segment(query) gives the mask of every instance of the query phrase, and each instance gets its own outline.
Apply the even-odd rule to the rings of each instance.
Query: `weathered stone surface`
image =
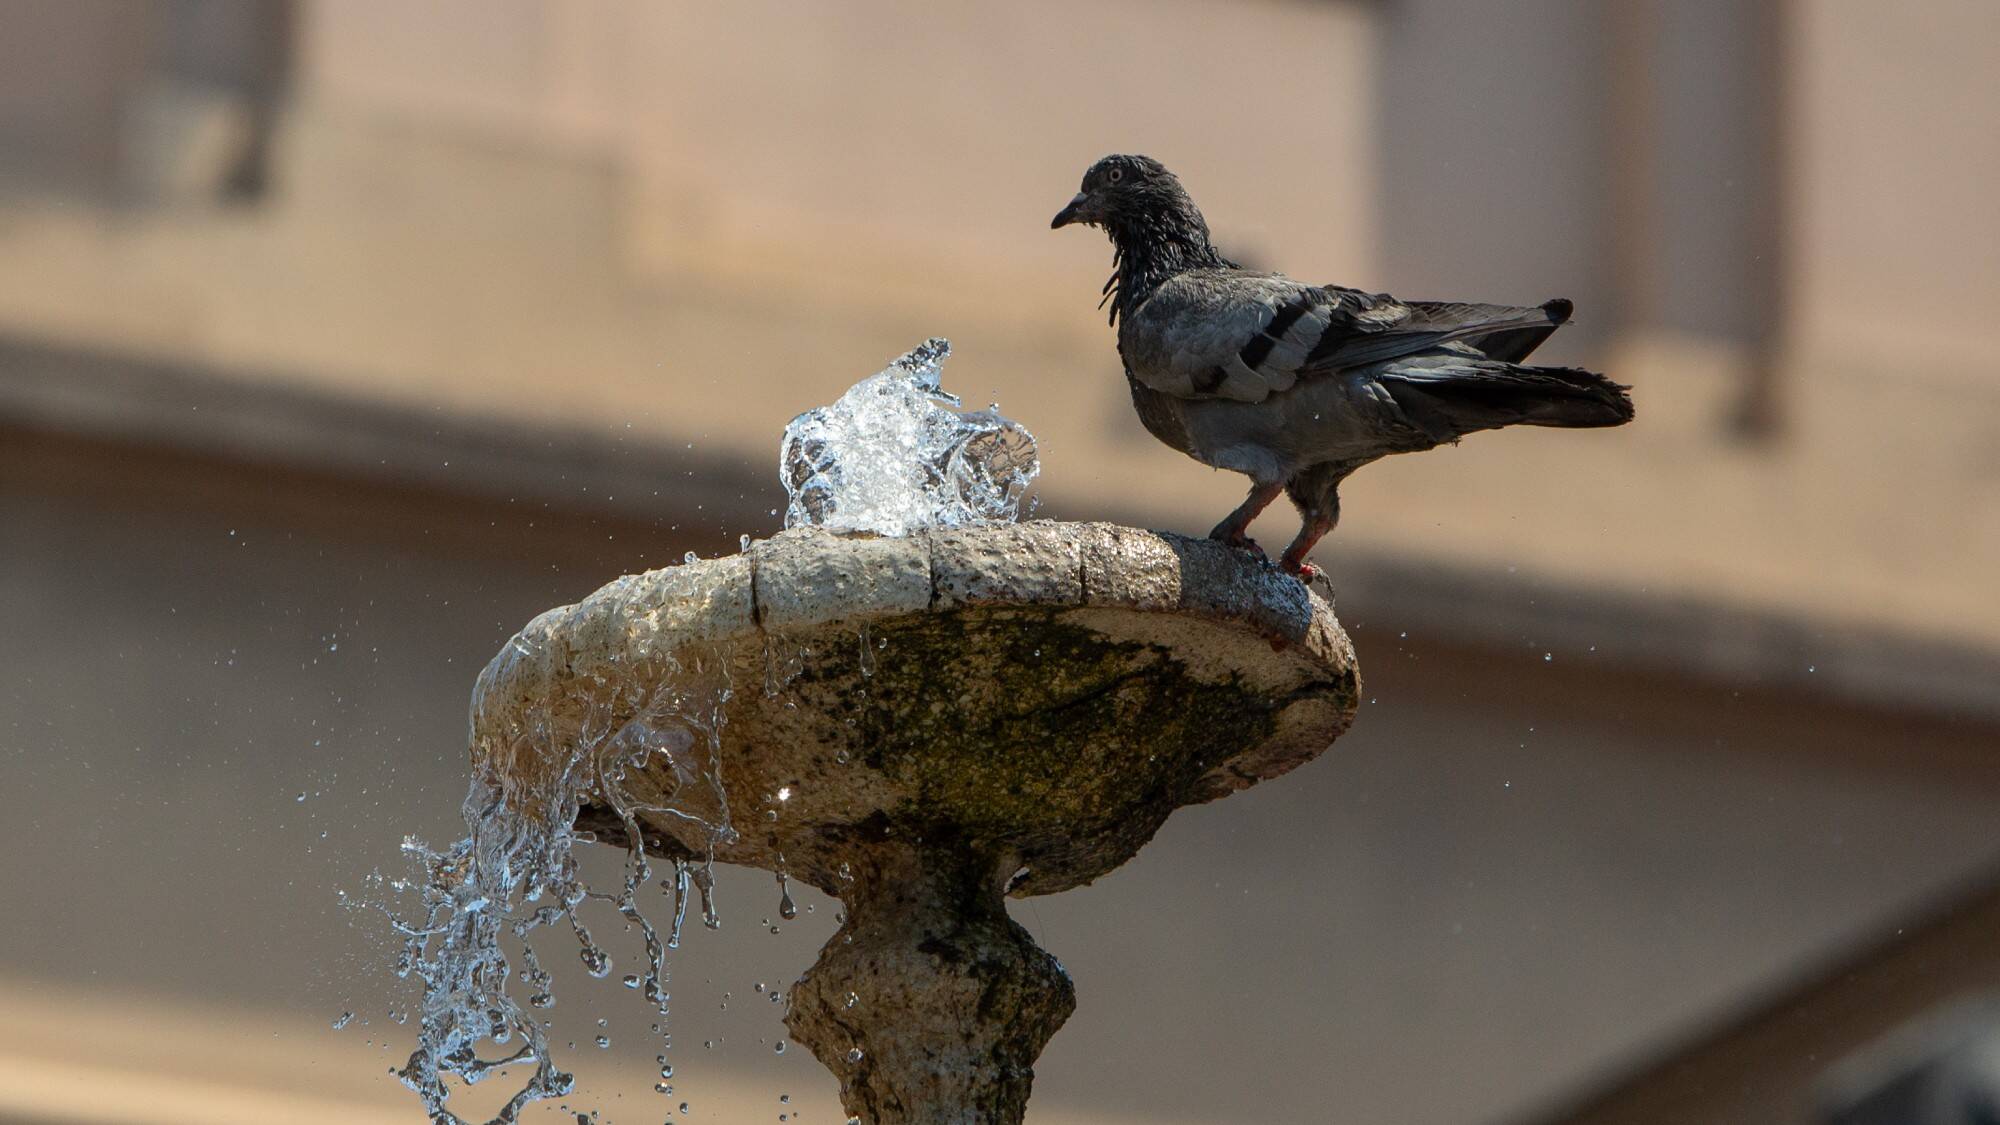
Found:
[[[978,526],[930,533],[936,607],[946,609],[964,605],[1079,604],[1083,599],[1080,537],[1069,530],[1073,525],[1040,522]]]
[[[981,1125],[1020,1121],[1032,1084],[1032,1063],[1075,1007],[1074,988],[1060,964],[1007,915],[1003,901],[1004,867],[948,847],[883,842],[860,852],[850,893],[843,898],[848,919],[791,992],[786,1026],[839,1080],[845,1109],[865,1122],[919,1125]]]
[[[851,620],[867,620],[883,616],[928,610],[934,595],[929,541],[922,537],[901,538],[849,537],[794,531],[752,546],[749,556],[756,576],[755,601],[759,622],[766,630],[793,630]]]
[[[1034,1057],[1074,1004],[1061,970],[1006,918],[1000,897],[1054,892],[1086,883],[1130,859],[1172,811],[1281,774],[1320,753],[1351,721],[1359,691],[1351,647],[1323,597],[1259,560],[1215,543],[1107,525],[1033,522],[880,540],[791,531],[740,555],[620,579],[577,605],[538,617],[483,673],[473,715],[473,749],[522,777],[552,767],[536,758],[621,728],[659,683],[692,667],[730,680],[718,767],[735,835],[715,840],[683,816],[638,810],[638,824],[650,850],[785,870],[846,902],[848,922],[793,993],[792,1029],[841,1079],[849,1111],[871,1122],[1018,1122]],[[664,805],[682,781],[655,764],[626,779],[627,797]],[[619,819],[589,807],[579,819],[611,840],[624,838]]]
[[[1082,555],[1083,579],[1086,599],[1090,605],[1172,612],[1181,604],[1182,565],[1172,545],[1156,533],[1110,524],[1077,524],[1077,536]]]

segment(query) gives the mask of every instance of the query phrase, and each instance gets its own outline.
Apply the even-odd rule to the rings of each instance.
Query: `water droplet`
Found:
[[[331,1023],[332,1030],[338,1030],[344,1029],[352,1019],[354,1014],[352,1011],[343,1011],[340,1015],[334,1018]]]
[[[704,926],[711,929],[719,929],[720,919],[713,899],[713,870],[705,865],[692,871],[692,878],[698,891],[702,909]]]
[[[848,1051],[846,1057],[848,1062],[853,1063],[858,1063],[864,1056],[864,1051],[858,1047],[854,1047]]]
[[[775,1053],[783,1054],[786,1049],[786,1042],[781,1039],[775,1042],[773,1049]]]
[[[611,1045],[611,1039],[606,1035],[601,1034],[595,1037],[595,1043],[600,1049],[607,1048]]]

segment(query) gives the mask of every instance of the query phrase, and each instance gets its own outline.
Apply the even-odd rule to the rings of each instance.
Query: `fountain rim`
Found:
[[[1208,540],[1105,523],[1034,522],[985,524],[892,537],[802,529],[783,532],[740,553],[619,577],[575,604],[547,611],[511,639],[481,674],[473,699],[471,730],[474,759],[521,739],[524,715],[558,712],[608,678],[627,675],[651,654],[709,644],[755,643],[930,614],[1040,611],[1111,633],[1149,625],[1235,640],[1211,641],[1212,675],[1239,677],[1270,698],[1286,699],[1275,732],[1215,765],[1180,804],[1202,803],[1285,773],[1322,752],[1351,724],[1360,689],[1351,644],[1334,615],[1328,585],[1309,587],[1255,555]],[[588,803],[579,822],[608,844],[625,842],[614,818],[591,817]],[[645,831],[647,850],[674,855],[672,843]],[[1063,889],[1058,886],[1019,888],[1028,895]]]
[[[471,715],[476,726],[494,689],[522,672],[519,658],[561,629],[572,657],[581,655],[593,621],[649,592],[663,600],[695,594],[690,577],[726,580],[739,568],[749,572],[733,600],[702,597],[702,612],[652,624],[676,645],[879,620],[917,612],[944,612],[962,608],[1123,609],[1184,616],[1250,630],[1283,650],[1331,668],[1352,669],[1354,650],[1335,615],[1332,585],[1323,575],[1308,584],[1280,571],[1265,558],[1211,540],[1111,523],[1039,520],[985,523],[895,537],[812,528],[789,529],[750,544],[747,551],[620,576],[577,602],[545,611],[514,635],[480,673]],[[833,593],[795,588],[840,575],[839,563],[878,564],[884,556],[909,553],[919,548],[928,566],[920,574],[901,567],[864,586],[830,582]],[[1031,558],[1033,569],[995,567],[1003,552],[1011,563]],[[811,542],[818,567],[800,568],[807,554],[793,548]],[[629,638],[639,648],[657,648],[651,636]],[[793,589],[768,577],[775,566]]]

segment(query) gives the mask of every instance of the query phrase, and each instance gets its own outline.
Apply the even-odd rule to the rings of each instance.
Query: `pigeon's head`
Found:
[[[1176,177],[1158,161],[1143,155],[1111,155],[1098,160],[1084,175],[1080,191],[1052,220],[1052,230],[1078,222],[1113,229],[1125,222],[1144,221],[1165,213],[1198,215],[1192,201]]]

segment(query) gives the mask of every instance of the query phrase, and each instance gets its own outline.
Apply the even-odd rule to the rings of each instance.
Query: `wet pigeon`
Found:
[[[1201,213],[1173,173],[1144,155],[1112,155],[1097,162],[1085,174],[1080,192],[1053,218],[1052,229],[1083,222],[1106,230],[1115,246],[1114,273],[1104,288],[1136,411],[1153,436],[1205,464],[1246,474],[1253,481],[1248,498],[1211,532],[1211,537],[1253,550],[1246,526],[1283,491],[1301,511],[1303,528],[1281,557],[1284,570],[1312,576],[1304,557],[1339,520],[1338,486],[1354,470],[1385,455],[1431,449],[1473,432],[1519,424],[1560,427],[1614,427],[1634,417],[1626,388],[1585,370],[1521,364],[1571,314],[1571,302],[1556,298],[1536,307],[1416,301],[1241,269],[1215,251]]]

